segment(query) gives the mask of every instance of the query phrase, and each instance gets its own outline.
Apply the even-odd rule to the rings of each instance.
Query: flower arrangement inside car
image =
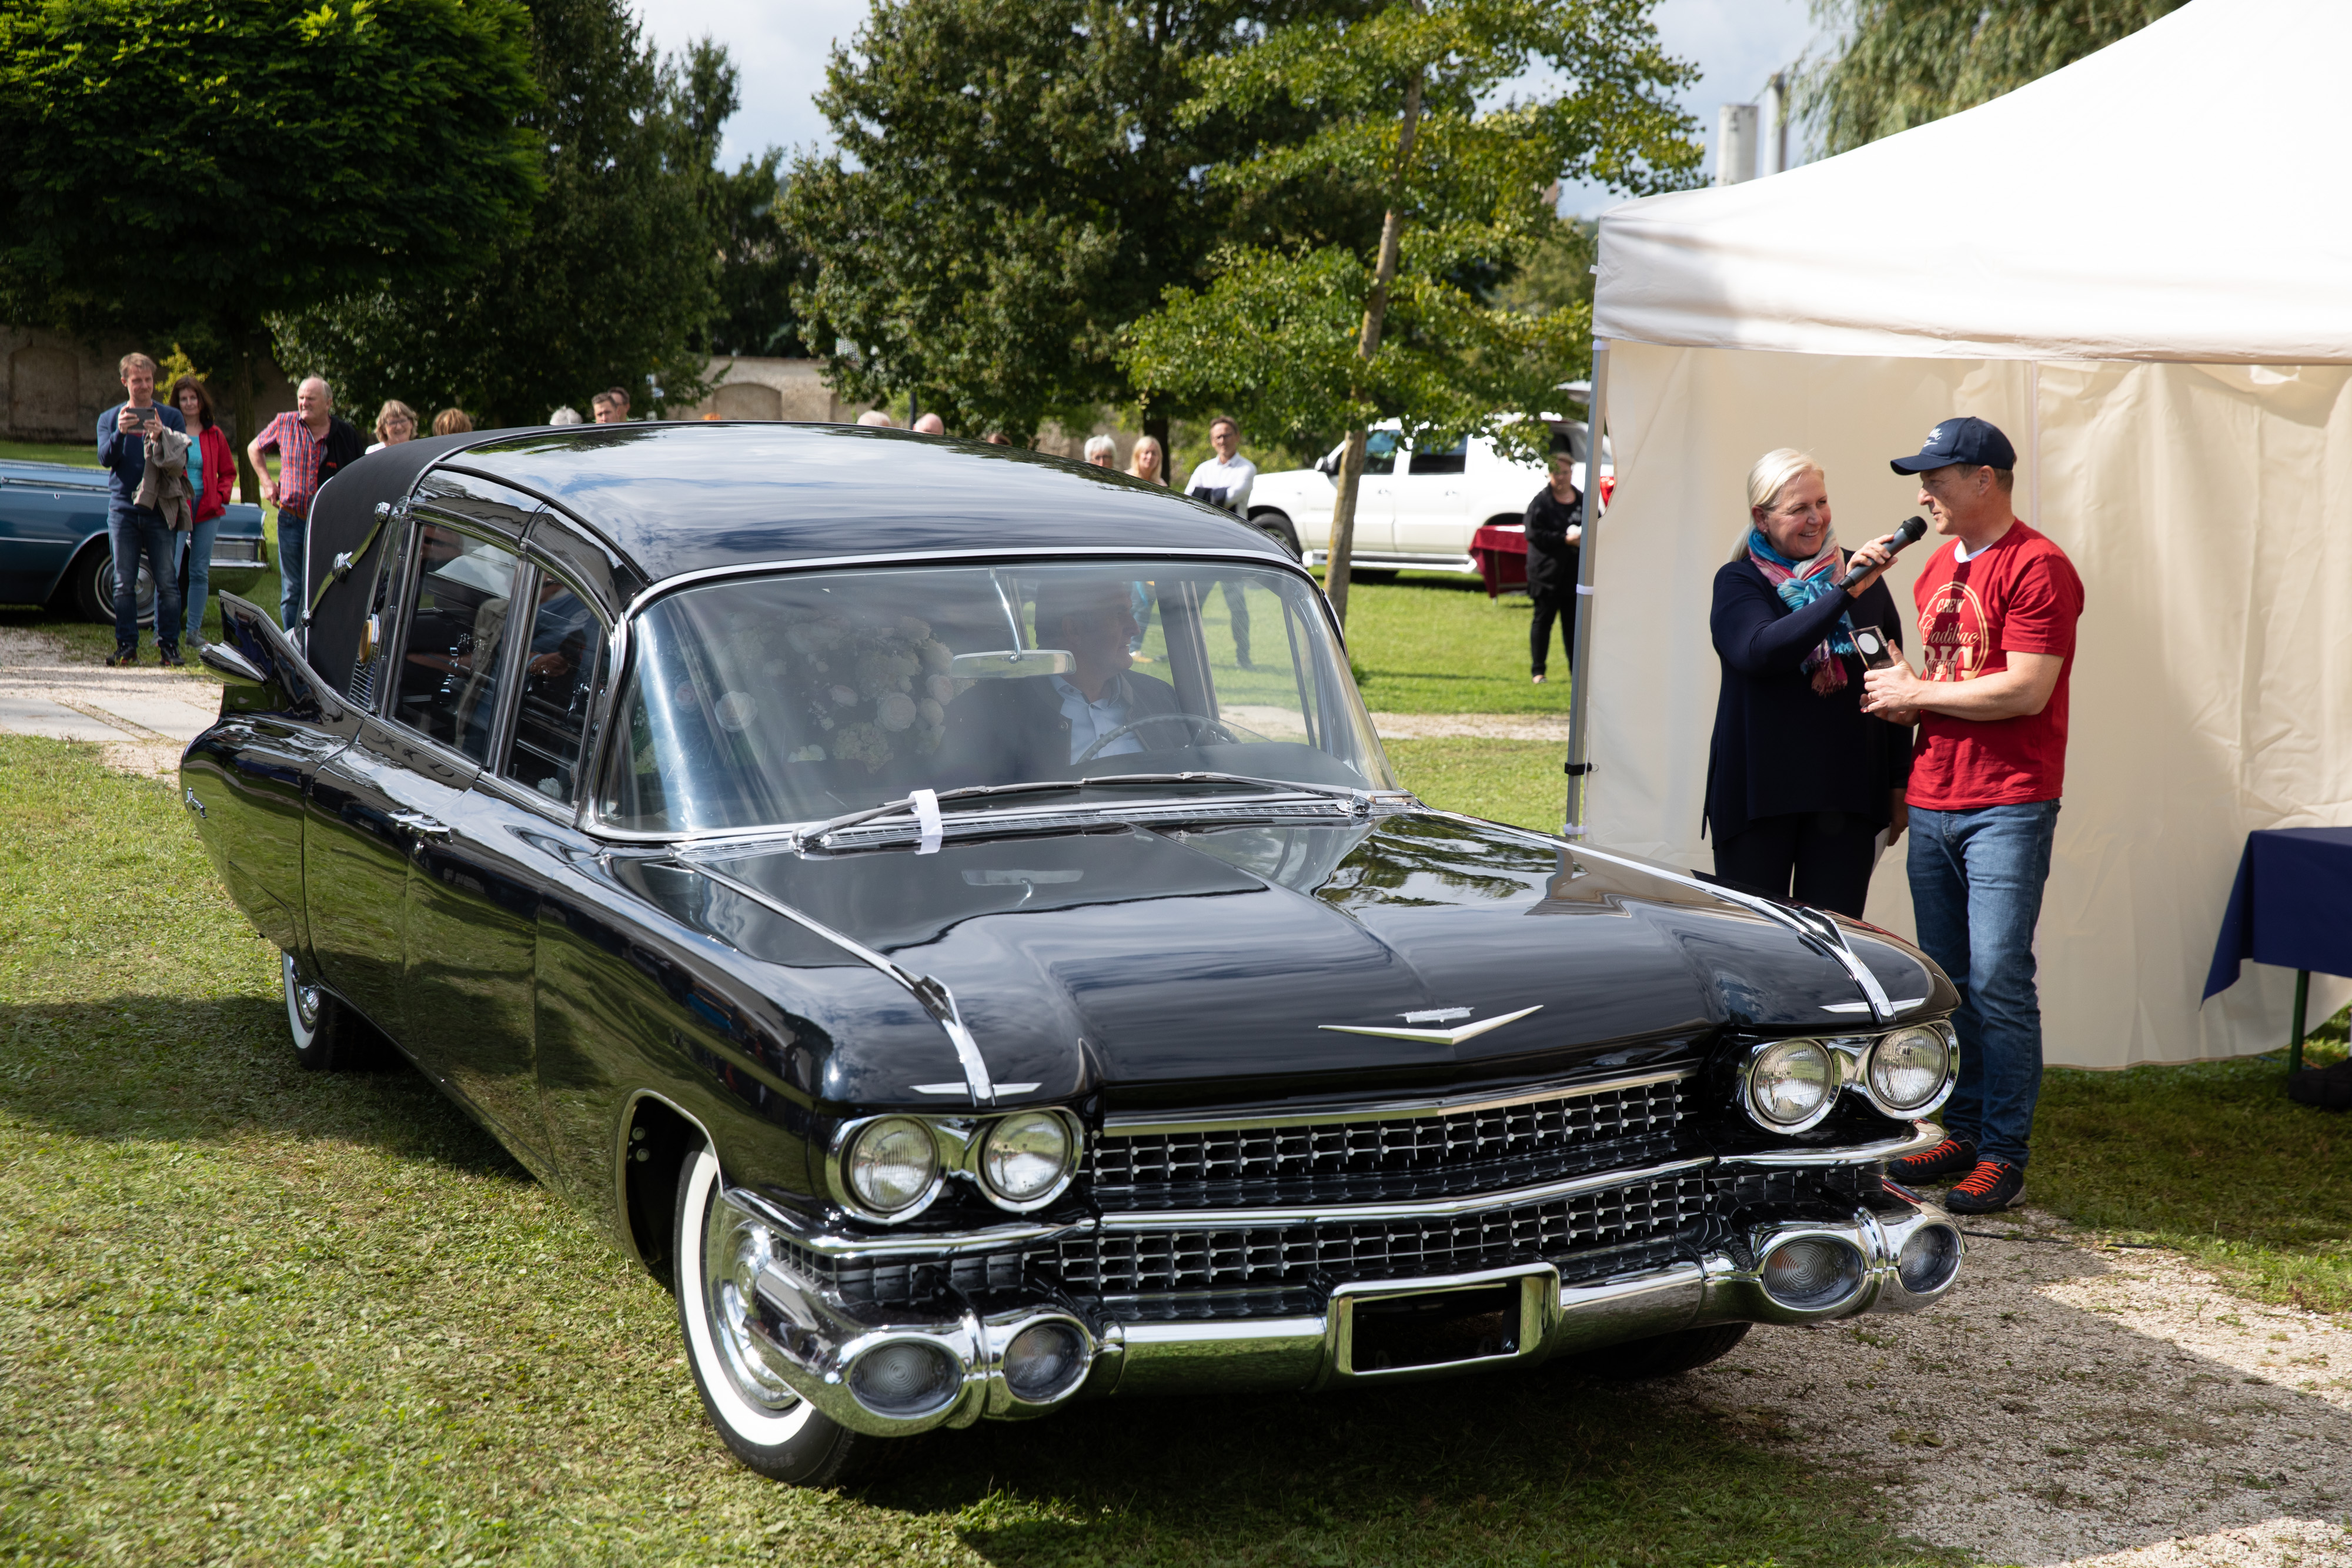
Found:
[[[239,600],[209,661],[228,683],[222,718],[186,755],[183,795],[227,886],[281,960],[296,1059],[333,1069],[389,1040],[674,1293],[688,1363],[717,1434],[745,1464],[782,1481],[832,1485],[931,1431],[1053,1414],[1077,1401],[1476,1375],[1572,1362],[1606,1375],[1669,1375],[1726,1354],[1750,1330],[1933,1305],[1962,1266],[1960,1235],[1936,1206],[1886,1180],[1888,1163],[1930,1145],[1956,1071],[1950,982],[1908,943],[1862,924],[1717,887],[1579,841],[1432,809],[1398,785],[1351,679],[1340,632],[1315,580],[1261,534],[1164,490],[1034,455],[838,427],[640,424],[614,433],[499,433],[387,451],[325,491],[311,527],[322,572],[303,647]],[[456,661],[479,614],[446,580],[458,558],[481,562],[512,622]]]

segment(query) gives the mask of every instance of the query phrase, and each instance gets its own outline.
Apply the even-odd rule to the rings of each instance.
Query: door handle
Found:
[[[392,820],[395,826],[411,832],[421,841],[428,840],[447,841],[451,836],[452,830],[446,824],[423,813],[403,810],[393,814]]]

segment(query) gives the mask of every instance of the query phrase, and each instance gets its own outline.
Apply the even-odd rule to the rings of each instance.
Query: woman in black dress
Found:
[[[1807,455],[1784,447],[1760,457],[1748,476],[1749,526],[1715,578],[1710,629],[1723,671],[1711,749],[1703,829],[1715,836],[1717,879],[1739,888],[1861,917],[1882,831],[1891,843],[1906,826],[1903,795],[1910,767],[1912,730],[1861,713],[1864,664],[1853,639],[1857,628],[1876,627],[1899,649],[1902,620],[1880,576],[1890,557],[1883,538],[1848,555],[1836,545],[1823,472]],[[1834,586],[1851,563],[1876,568],[1849,590]]]

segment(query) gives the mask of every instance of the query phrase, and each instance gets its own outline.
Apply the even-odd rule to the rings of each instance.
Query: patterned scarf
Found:
[[[1752,529],[1748,538],[1749,559],[1792,612],[1802,609],[1824,594],[1837,591],[1833,585],[1841,557],[1833,535],[1825,538],[1819,554],[1801,562],[1784,556],[1771,546],[1760,530]],[[1817,695],[1827,695],[1843,689],[1849,683],[1848,672],[1839,655],[1855,653],[1850,616],[1841,616],[1835,631],[1809,653],[1801,665]]]

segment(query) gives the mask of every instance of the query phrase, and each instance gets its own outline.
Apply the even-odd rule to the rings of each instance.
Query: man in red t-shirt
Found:
[[[1950,1135],[1934,1149],[1895,1164],[1892,1174],[1904,1182],[1966,1173],[1946,1197],[1951,1212],[1973,1215],[2005,1208],[2019,1200],[2043,1061],[2033,942],[2063,788],[2070,672],[2084,586],[2063,549],[2012,513],[2014,447],[1996,426],[1977,418],[1951,418],[1936,426],[1919,455],[1893,461],[1895,473],[1920,476],[1919,501],[1948,542],[1933,555],[1915,585],[1924,676],[1903,663],[1866,674],[1864,711],[1919,727],[1906,796],[1911,837],[1907,867],[1920,945],[1958,988],[1959,1078],[1944,1114]]]

